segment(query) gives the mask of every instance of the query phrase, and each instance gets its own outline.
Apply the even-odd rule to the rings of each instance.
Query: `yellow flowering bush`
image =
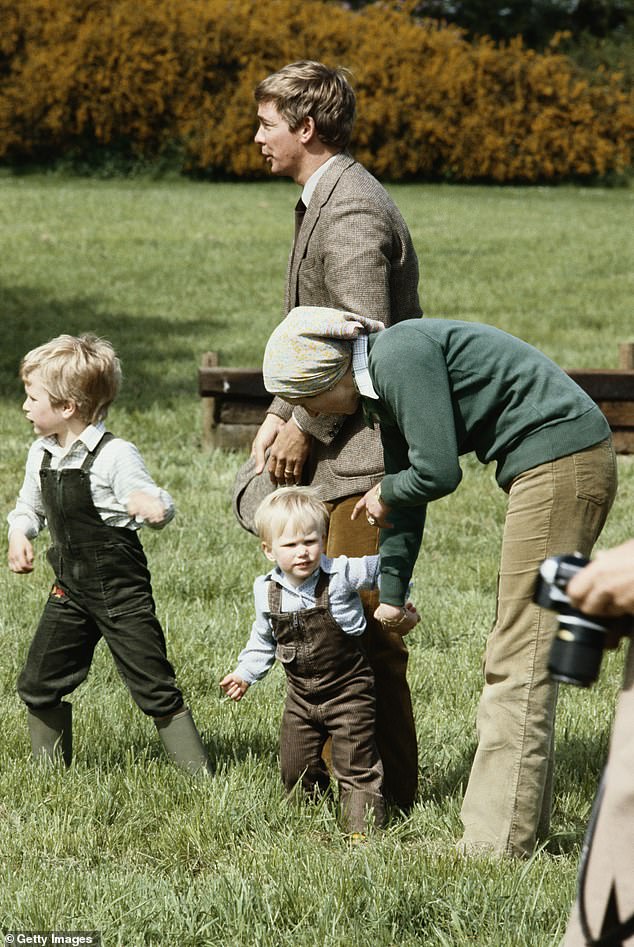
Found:
[[[352,150],[375,174],[395,180],[410,178],[509,181],[552,181],[624,171],[631,167],[634,136],[634,99],[616,74],[583,74],[554,45],[543,54],[525,48],[519,40],[500,47],[486,38],[470,44],[458,28],[413,19],[402,6],[377,2],[357,12],[325,0],[141,0],[0,0],[0,161],[53,160],[68,154],[94,153],[95,148],[125,148],[130,154],[153,160],[169,149],[178,151],[184,171],[251,177],[266,172],[253,138],[255,127],[253,89],[258,80],[285,63],[306,57],[350,68],[358,98],[358,116]]]

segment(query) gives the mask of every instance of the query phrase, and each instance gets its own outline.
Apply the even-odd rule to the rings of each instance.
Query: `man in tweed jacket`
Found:
[[[360,313],[388,324],[422,315],[418,297],[418,263],[409,232],[398,209],[380,183],[346,152],[354,119],[356,97],[344,73],[318,63],[305,61],[288,65],[261,82],[256,89],[259,126],[255,139],[275,175],[289,176],[304,189],[296,210],[296,236],[287,271],[285,313],[296,306],[330,307]],[[361,411],[351,418],[310,416],[302,409],[275,398],[252,446],[258,472],[266,467],[273,484],[284,485],[301,482],[314,485],[331,508],[327,555],[371,555],[378,551],[378,530],[363,518],[351,522],[350,514],[358,498],[383,477],[383,457],[379,433],[365,426]],[[374,592],[365,601],[367,623],[366,648],[374,671],[377,702],[377,741],[385,768],[384,795],[407,810],[414,800],[417,784],[417,746],[407,675],[407,650],[400,636],[383,628],[372,616],[379,599]]]

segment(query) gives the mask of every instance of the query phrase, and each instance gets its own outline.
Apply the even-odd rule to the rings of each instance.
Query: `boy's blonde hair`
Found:
[[[87,423],[94,423],[105,419],[109,407],[120,389],[122,374],[119,360],[111,344],[107,341],[91,334],[85,334],[77,337],[63,334],[28,352],[20,364],[20,377],[25,384],[33,371],[39,371],[42,383],[48,394],[53,407],[58,407],[67,402],[75,402],[78,416]]]
[[[266,496],[256,510],[254,517],[255,528],[261,540],[269,546],[289,527],[303,532],[315,527],[322,536],[326,536],[330,514],[325,504],[318,496],[317,491],[309,487],[291,486],[280,488]]]

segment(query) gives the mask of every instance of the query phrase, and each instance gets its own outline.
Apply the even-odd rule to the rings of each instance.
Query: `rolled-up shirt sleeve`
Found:
[[[46,525],[46,519],[42,503],[39,476],[39,470],[42,458],[42,451],[37,441],[31,445],[27,458],[24,480],[17,499],[15,508],[8,514],[9,534],[14,530],[18,530],[30,539],[34,539]]]
[[[131,494],[136,491],[142,491],[160,500],[164,508],[164,516],[160,522],[155,523],[137,518],[137,522],[154,529],[161,529],[173,519],[176,511],[173,499],[169,493],[157,485],[150,474],[140,453],[133,443],[116,439],[104,448],[102,453],[104,456],[109,449],[113,449],[113,461],[111,465],[110,480],[110,485],[113,495],[125,510]],[[92,467],[95,474],[99,471]]]

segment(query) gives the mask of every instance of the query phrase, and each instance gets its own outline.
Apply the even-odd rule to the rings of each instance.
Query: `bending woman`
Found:
[[[588,557],[609,513],[616,491],[616,464],[608,423],[596,404],[550,359],[530,345],[492,326],[442,319],[413,319],[385,328],[379,322],[337,310],[302,307],[292,310],[270,337],[262,364],[266,389],[313,414],[352,414],[361,399],[367,424],[379,423],[384,453],[385,477],[356,504],[352,517],[363,515],[381,527],[381,596],[375,617],[394,626],[404,614],[407,590],[422,539],[427,503],[455,491],[461,479],[460,456],[473,451],[482,463],[496,462],[496,481],[509,496],[503,536],[495,624],[487,642],[484,685],[477,718],[478,744],[461,812],[464,830],[460,851],[525,856],[533,852],[537,838],[547,835],[551,810],[556,689],[547,672],[547,657],[557,617],[531,603],[538,567],[545,557],[577,550]]]

